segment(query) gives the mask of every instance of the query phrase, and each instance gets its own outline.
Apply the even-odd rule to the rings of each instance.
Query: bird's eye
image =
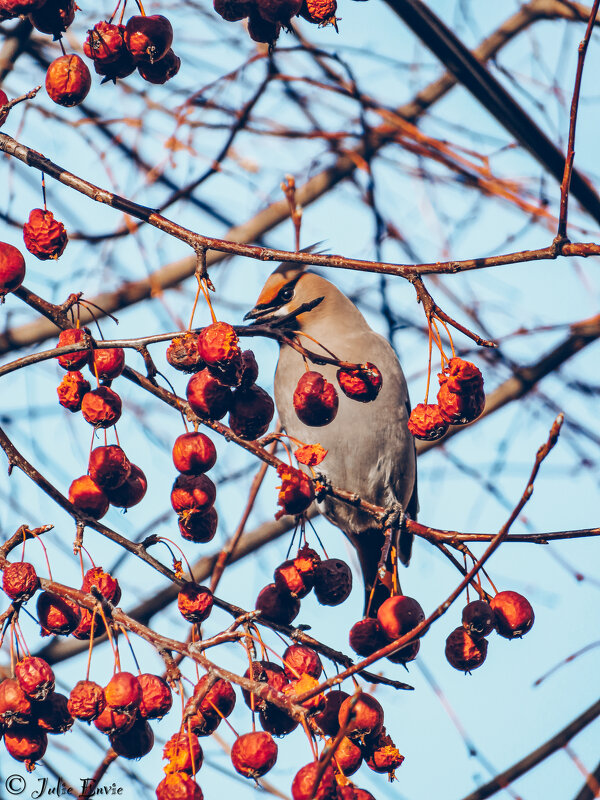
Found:
[[[286,302],[292,299],[294,292],[294,286],[285,286],[279,293],[279,297],[282,301]]]

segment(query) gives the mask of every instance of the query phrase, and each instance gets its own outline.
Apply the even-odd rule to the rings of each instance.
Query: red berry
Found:
[[[339,708],[338,719],[341,728],[347,724],[346,731],[351,738],[378,734],[383,727],[384,713],[382,706],[372,695],[360,692],[358,699],[351,709],[353,698],[345,699]]]
[[[179,592],[178,597],[178,608],[183,617],[191,623],[201,623],[210,615],[213,605],[213,593],[206,587],[191,583],[187,583]]]
[[[237,772],[247,778],[255,779],[264,775],[273,767],[277,759],[278,748],[271,735],[267,732],[255,731],[238,737],[231,748],[231,760],[234,767]]]
[[[192,510],[205,512],[209,510],[214,503],[216,496],[216,488],[213,482],[205,475],[179,475],[173,485],[171,493],[171,503],[174,510],[178,513]]]
[[[284,514],[297,515],[303,513],[310,505],[314,499],[314,490],[312,482],[302,471],[293,467],[281,463],[277,468],[277,473],[282,481],[279,491],[277,504],[282,507],[282,511],[278,512],[277,517]]]
[[[289,593],[293,597],[300,599],[306,596],[311,590],[314,584],[314,576],[309,577],[299,571],[294,560],[287,560],[277,567],[274,573],[274,580],[277,586],[281,591]]]
[[[187,773],[170,773],[161,781],[156,790],[157,800],[203,800],[203,794],[199,786]]]
[[[358,788],[349,784],[345,786],[338,786],[338,800],[375,800],[374,796],[370,792]]]
[[[52,692],[44,701],[36,704],[34,709],[36,722],[37,727],[47,733],[55,735],[64,733],[72,727],[74,723],[74,719],[70,713],[68,707],[68,700],[66,696],[60,693]]]
[[[265,20],[256,10],[255,5],[249,14],[248,27],[248,33],[251,39],[257,42],[267,44],[272,47],[275,43],[279,35],[281,28],[280,23],[272,23]]]
[[[211,372],[223,383],[230,385],[238,385],[242,372],[242,356],[239,344],[239,339],[232,326],[224,322],[215,322],[202,330],[199,335],[199,352]]]
[[[360,402],[372,402],[378,395],[382,385],[382,376],[380,370],[373,364],[368,362],[356,369],[339,369],[336,376],[340,387],[346,396]]]
[[[351,696],[341,690],[334,690],[324,694],[324,704],[321,710],[313,717],[314,721],[323,734],[331,737],[336,736],[339,730],[339,710],[343,702]]]
[[[178,523],[181,536],[185,539],[197,543],[207,543],[213,539],[217,530],[218,524],[218,516],[213,506],[207,512],[190,510],[182,512],[178,515]]]
[[[136,718],[134,713],[124,712],[119,712],[106,705],[102,712],[94,719],[94,725],[101,732],[109,735],[124,732],[132,727]]]
[[[421,606],[416,600],[407,596],[398,595],[389,598],[383,602],[377,613],[377,618],[385,636],[392,642],[410,631],[425,619],[425,615]]]
[[[360,656],[367,657],[385,645],[387,641],[382,629],[377,619],[367,617],[355,623],[350,630],[349,635],[349,643],[352,649]]]
[[[109,736],[111,747],[118,755],[130,759],[138,759],[149,753],[152,749],[154,745],[154,734],[148,722],[142,719],[137,719],[131,727],[126,731],[122,733],[116,733]]]
[[[335,23],[335,13],[337,9],[337,0],[304,0],[300,12],[300,16],[314,24],[323,25],[329,22]]]
[[[99,63],[104,65],[114,63],[121,55],[125,47],[124,38],[125,26],[117,24],[112,24],[104,21],[100,21],[94,25],[93,29],[88,31],[88,35],[84,43],[83,48],[85,55],[89,58],[93,59],[95,63]]]
[[[57,635],[68,635],[76,629],[80,621],[80,611],[78,606],[71,601],[46,591],[39,595],[37,601],[37,616],[42,629],[42,635],[47,635],[51,633]]]
[[[232,712],[236,703],[236,696],[232,684],[223,679],[218,679],[206,692],[206,687],[210,680],[210,676],[207,674],[200,679],[194,688],[194,693],[193,697],[197,702],[200,697],[201,699],[197,707],[198,712],[204,715],[216,714],[220,717],[228,717]]]
[[[19,287],[22,283],[25,275],[25,262],[23,256],[17,248],[7,243],[0,242],[0,301],[8,293],[13,291]]]
[[[135,71],[135,61],[127,49],[123,49],[120,53],[117,59],[108,63],[96,60],[94,62],[94,69],[97,74],[104,76],[102,83],[112,80],[115,84],[117,79],[127,77]]]
[[[240,380],[240,389],[248,389],[255,383],[258,377],[259,369],[254,354],[253,350],[242,351],[242,372]]]
[[[282,667],[275,663],[267,661],[253,661],[250,668],[244,673],[244,677],[249,678],[254,681],[262,683],[268,683],[271,688],[281,692],[288,681],[287,677]],[[269,702],[245,689],[241,689],[247,707],[262,711],[273,705]]]
[[[136,15],[128,20],[124,36],[127,48],[136,61],[147,62],[153,64],[165,56],[170,49],[173,39],[173,30],[171,24],[167,18],[161,15],[152,15],[148,16]]]
[[[101,488],[110,490],[118,488],[130,477],[132,465],[122,449],[116,445],[98,447],[92,450],[89,457],[88,470],[89,475]]]
[[[66,31],[73,21],[75,16],[75,12],[77,7],[74,0],[47,0],[41,7],[31,12],[29,16],[30,21],[34,28],[40,32],[53,35],[54,39],[60,38],[61,34]]]
[[[105,515],[109,507],[109,502],[107,496],[103,491],[92,479],[89,475],[84,475],[74,480],[69,487],[68,497],[70,502],[81,512],[95,519],[100,519]]]
[[[467,604],[462,611],[462,622],[463,626],[472,637],[488,636],[495,627],[495,618],[494,611],[490,605],[486,602],[481,600],[476,600]]]
[[[165,83],[175,76],[179,71],[181,64],[181,59],[174,53],[172,49],[169,49],[165,56],[159,61],[153,64],[141,63],[138,66],[138,71],[141,77],[148,82],[157,85],[161,85]]]
[[[319,678],[323,670],[322,664],[318,654],[311,648],[304,645],[291,645],[284,651],[283,656],[284,671],[289,680],[293,680],[299,678],[306,673],[316,679]]]
[[[44,0],[0,0],[0,14],[10,15],[5,18],[15,17],[23,14],[28,14],[41,6]]]
[[[7,727],[15,725],[22,725],[26,724],[30,721],[32,713],[32,706],[31,699],[24,692],[16,679],[5,679],[0,684],[0,721]]]
[[[305,425],[314,426],[323,426],[328,424],[336,417],[339,401],[334,385],[326,381],[320,373],[310,371],[303,374],[298,383],[293,396],[293,403],[297,416]]]
[[[68,241],[68,237],[63,223],[54,219],[53,212],[37,208],[31,211],[28,222],[23,226],[23,234],[25,245],[28,251],[41,260],[57,259],[62,255]]]
[[[452,631],[446,640],[445,652],[446,658],[452,667],[458,670],[468,672],[480,666],[484,662],[487,652],[487,648],[488,644],[485,638],[473,639],[462,626]]]
[[[45,753],[47,746],[47,738],[46,733],[31,726],[25,726],[23,727],[14,727],[5,733],[4,738],[4,743],[7,751],[16,761],[25,762],[28,769],[33,767],[34,762],[42,758]]]
[[[194,412],[201,417],[206,417],[213,420],[218,420],[225,416],[230,406],[232,394],[230,389],[213,376],[206,367],[193,376],[188,383],[186,391],[188,403]]]
[[[81,58],[74,54],[60,56],[54,60],[47,69],[45,84],[48,95],[56,103],[65,107],[70,107],[80,104],[87,95],[91,86],[91,76],[88,68]]]
[[[343,737],[339,743],[334,756],[334,763],[345,776],[349,776],[355,773],[359,768],[362,762],[363,758],[361,750],[352,740],[347,737]],[[327,745],[331,745],[332,741],[330,740]]]
[[[395,770],[403,763],[404,758],[396,747],[392,739],[384,730],[375,737],[370,738],[365,742],[364,754],[367,765],[370,769],[378,773],[388,773],[391,781],[393,779]]]
[[[28,656],[20,660],[15,667],[15,677],[24,693],[31,699],[38,701],[45,700],[48,694],[54,690],[55,682],[55,677],[52,668],[43,658]]]
[[[173,463],[178,471],[185,474],[196,475],[209,471],[215,465],[217,456],[215,446],[210,438],[204,434],[199,432],[181,434],[175,441],[172,452]]]
[[[186,373],[194,373],[203,369],[205,364],[200,355],[199,350],[199,335],[189,332],[173,339],[167,349],[166,356],[168,363],[175,368]]]
[[[448,424],[441,415],[440,409],[437,404],[418,404],[411,412],[408,422],[408,430],[417,438],[429,441],[436,440],[442,437],[447,432]]]
[[[290,625],[300,611],[300,601],[292,597],[286,592],[282,592],[274,582],[261,589],[255,604],[255,608],[261,611],[264,618],[277,623],[285,625]]]
[[[76,371],[80,369],[88,363],[90,356],[89,350],[84,350],[60,356],[57,359],[60,366],[64,369],[70,371]],[[84,341],[89,332],[88,328],[73,328],[60,331],[57,347],[78,344]]]
[[[92,350],[89,366],[92,375],[96,376],[98,380],[111,380],[119,376],[123,371],[125,364],[125,351],[121,348],[99,348]]]
[[[112,577],[109,573],[104,571],[102,567],[91,567],[85,574],[82,583],[81,590],[88,593],[90,592],[92,586],[96,586],[102,595],[112,604],[117,605],[121,597],[121,590],[118,580]]]
[[[126,509],[134,506],[141,502],[147,491],[147,480],[143,471],[136,464],[131,464],[131,471],[128,477],[123,484],[113,489],[106,489],[106,494],[110,503],[114,506]]]
[[[108,428],[115,424],[120,419],[122,408],[121,398],[111,389],[105,386],[100,387],[88,393],[83,397],[81,411],[85,420],[97,428]]]
[[[400,663],[405,664],[415,659],[419,653],[420,647],[420,640],[416,640],[387,656],[387,659],[392,663]]]
[[[511,639],[522,636],[532,628],[534,620],[534,611],[528,600],[519,593],[512,591],[505,591],[497,594],[491,601],[490,605],[494,612],[496,628],[499,634],[505,638]]]
[[[184,772],[190,774],[194,774],[201,768],[203,761],[203,752],[197,737],[184,730],[183,732],[174,734],[166,743],[163,749],[163,759],[167,759],[168,763],[164,770],[167,774],[172,773]]]
[[[259,712],[259,721],[263,730],[275,736],[284,736],[290,733],[298,727],[299,722],[271,703],[267,703],[265,709]]]
[[[293,699],[308,692],[312,692],[319,687],[319,681],[310,675],[305,673],[300,678],[290,681],[287,685],[283,687],[283,693],[287,695],[291,695]],[[319,710],[324,704],[324,696],[321,692],[301,702],[302,706],[308,710],[313,711]]]
[[[274,414],[274,404],[267,392],[258,386],[255,385],[247,389],[239,389],[233,392],[230,407],[229,424],[235,434],[246,440],[255,440],[266,433]]]
[[[352,574],[348,565],[340,559],[328,559],[320,562],[316,571],[314,587],[314,592],[319,603],[323,605],[333,606],[338,605],[346,600],[351,593],[352,585]]]
[[[321,766],[319,762],[313,762],[301,768],[294,778],[291,789],[293,800],[328,800],[336,800],[337,796],[335,774],[332,767],[329,763],[324,771],[317,787],[315,787],[317,776],[321,770]]]
[[[90,383],[84,378],[81,372],[77,371],[66,372],[57,388],[58,397],[60,405],[66,408],[72,412],[80,411],[83,398],[91,389]]]
[[[115,674],[108,683],[104,690],[105,699],[107,704],[111,709],[122,713],[127,712],[131,712],[139,706],[142,696],[142,690],[137,677],[127,671],[123,671]]]
[[[2,587],[5,593],[13,600],[23,602],[32,597],[38,589],[40,585],[39,578],[33,565],[27,562],[7,563],[3,572]]]
[[[103,688],[93,681],[87,680],[80,680],[70,692],[68,704],[69,713],[74,717],[88,722],[97,718],[104,709],[106,705]]]
[[[142,696],[138,710],[139,716],[145,719],[160,719],[171,709],[173,700],[172,693],[170,688],[164,679],[157,675],[145,673],[138,676],[138,681],[142,691]]]
[[[289,24],[291,17],[296,16],[299,12],[303,0],[257,0],[257,6],[259,14],[268,22],[275,23]]]
[[[231,22],[238,21],[248,16],[255,7],[253,2],[245,0],[214,0],[213,5],[215,11],[225,20]]]

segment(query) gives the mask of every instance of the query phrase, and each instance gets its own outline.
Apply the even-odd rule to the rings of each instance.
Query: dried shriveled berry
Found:
[[[291,17],[296,16],[299,12],[303,0],[257,0],[256,4],[260,15],[269,22],[276,23],[289,24]]]
[[[93,59],[95,63],[104,64],[114,63],[121,55],[125,47],[124,38],[125,26],[118,24],[112,24],[105,21],[100,21],[89,31],[83,46],[84,53],[89,58]]]
[[[68,497],[70,502],[81,512],[95,519],[99,519],[105,515],[109,507],[109,500],[104,492],[92,479],[89,475],[84,475],[74,480],[69,487]]]
[[[159,784],[156,790],[157,800],[203,800],[203,794],[198,784],[186,773],[170,773]]]
[[[99,591],[107,600],[115,605],[118,604],[121,597],[121,590],[118,580],[112,576],[101,567],[91,567],[85,574],[82,583],[82,591],[89,593],[92,586],[96,586]]]
[[[418,404],[411,412],[408,422],[409,431],[417,438],[429,441],[436,440],[442,437],[447,432],[448,424],[444,419],[437,404]]]
[[[84,378],[81,372],[77,371],[71,371],[64,375],[57,389],[59,404],[72,412],[78,412],[81,408],[83,398],[91,389],[90,383]]]
[[[341,704],[338,715],[340,727],[346,726],[347,735],[354,739],[366,736],[373,736],[379,733],[383,727],[384,713],[382,706],[372,695],[360,692],[358,699],[351,709],[353,698],[348,698]]]
[[[329,23],[335,24],[335,15],[337,8],[337,0],[303,0],[302,6],[300,10],[300,16],[312,23],[322,25]]]
[[[441,384],[437,396],[437,403],[442,417],[448,424],[461,425],[471,422],[478,418],[484,410],[485,402],[485,395],[482,389],[473,393],[468,393],[462,394],[451,392],[445,379],[445,375],[438,375]]]
[[[274,573],[274,580],[279,589],[288,593],[293,597],[300,599],[306,596],[311,590],[314,584],[314,575],[309,576],[299,571],[294,560],[287,560],[277,567]]]
[[[131,474],[131,464],[121,447],[114,445],[96,447],[91,451],[88,466],[88,472],[91,478],[103,489],[115,489],[122,485]]]
[[[231,750],[231,760],[234,767],[237,772],[247,778],[255,779],[264,775],[273,767],[277,760],[278,748],[271,735],[263,731],[256,731],[239,736],[234,743]]]
[[[18,662],[15,668],[15,676],[23,692],[31,699],[38,701],[45,700],[48,694],[54,690],[55,682],[54,672],[48,663],[43,658],[32,656],[26,656]]]
[[[484,662],[487,652],[488,644],[486,638],[472,638],[466,630],[461,626],[452,631],[446,640],[445,651],[446,658],[451,666],[458,670],[468,672],[480,666]]]
[[[173,701],[171,689],[163,678],[157,675],[145,673],[138,676],[138,681],[142,691],[142,695],[138,709],[139,716],[144,719],[160,719],[171,709]]]
[[[405,664],[415,659],[419,653],[420,647],[420,640],[416,640],[387,656],[387,659],[392,663],[400,663]]]
[[[15,290],[22,284],[25,276],[25,262],[23,256],[17,248],[5,242],[0,242],[0,302],[6,294]]]
[[[74,19],[77,6],[74,0],[47,0],[41,7],[31,12],[29,16],[30,21],[34,28],[40,32],[53,35],[54,39],[59,39],[72,23]]]
[[[268,683],[270,687],[277,691],[282,691],[284,686],[288,683],[288,679],[282,667],[275,663],[267,661],[253,661],[251,665],[244,674],[245,677],[260,683]],[[261,711],[272,705],[262,698],[245,689],[242,689],[243,698],[248,707]]]
[[[35,705],[36,723],[38,728],[50,734],[56,735],[64,733],[72,727],[74,723],[74,718],[70,713],[68,707],[68,700],[66,696],[60,693],[52,692],[44,701]]]
[[[336,375],[340,387],[346,396],[360,402],[372,402],[377,396],[381,388],[383,382],[381,372],[374,364],[368,362],[355,369],[339,369]]]
[[[0,126],[1,128],[6,119],[9,111],[3,111],[2,108],[7,105],[9,101],[8,97],[4,91],[0,89]],[[0,9],[0,22],[3,20],[2,13]]]
[[[163,770],[168,774],[170,773],[185,772],[189,774],[194,774],[201,768],[203,761],[203,752],[197,737],[184,730],[183,732],[174,734],[166,743],[163,749],[163,759],[169,761]]]
[[[108,705],[106,705],[102,712],[94,719],[94,726],[101,732],[109,735],[124,732],[130,728],[134,723],[136,718],[135,713],[123,712],[119,712],[115,710]]]
[[[75,603],[45,590],[37,598],[37,616],[42,629],[42,635],[68,635],[76,629],[80,620],[80,609]]]
[[[467,604],[462,611],[462,622],[463,626],[471,636],[476,637],[487,636],[491,633],[495,626],[495,618],[493,609],[487,602],[480,600],[476,600]]]
[[[205,475],[179,475],[173,485],[171,493],[171,503],[174,510],[178,513],[192,510],[197,511],[208,511],[214,503],[216,496],[216,488],[213,482]]]
[[[71,691],[68,702],[68,711],[74,717],[88,722],[97,718],[104,709],[106,705],[103,688],[93,681],[87,680],[80,680]]]
[[[136,63],[133,57],[127,49],[123,49],[116,60],[106,63],[98,61],[94,61],[94,69],[97,74],[104,76],[102,83],[111,81],[116,84],[117,79],[127,77],[135,71]]]
[[[32,715],[32,704],[31,699],[26,695],[16,679],[6,679],[0,683],[0,719],[5,727],[27,724],[30,720]]]
[[[88,363],[90,357],[90,353],[87,349],[69,354],[58,356],[57,359],[60,366],[64,369],[70,371],[76,371],[80,369]],[[89,330],[86,328],[73,328],[60,331],[57,347],[67,346],[84,342],[89,335]]]
[[[261,43],[267,44],[272,47],[275,43],[279,35],[281,28],[281,24],[268,22],[259,14],[254,6],[249,15],[248,24],[248,34],[252,40]]]
[[[339,732],[339,710],[343,702],[351,696],[341,690],[334,690],[325,694],[323,707],[313,718],[315,723],[323,734],[329,736],[333,737]]]
[[[343,737],[339,743],[334,756],[334,763],[345,776],[349,776],[355,773],[361,765],[363,759],[362,750],[352,740],[347,737]],[[327,744],[332,745],[332,739]]]
[[[128,20],[124,36],[126,45],[133,58],[138,62],[148,62],[153,64],[165,56],[170,49],[173,39],[173,30],[171,24],[167,18],[161,15],[134,15]]]
[[[180,435],[175,441],[172,452],[173,463],[178,471],[184,474],[195,475],[201,474],[210,470],[216,462],[217,455],[215,446],[211,439],[202,432],[192,432]]]
[[[403,763],[404,758],[396,747],[391,737],[383,729],[381,733],[366,740],[363,752],[367,766],[372,770],[378,773],[388,773],[393,780],[394,771]]]
[[[47,69],[45,83],[46,90],[50,98],[56,103],[65,107],[71,107],[80,104],[86,97],[91,86],[91,76],[88,68],[81,58],[74,54],[60,56],[54,60]]]
[[[232,684],[223,679],[217,679],[206,692],[206,688],[211,681],[211,677],[207,674],[200,679],[194,688],[194,699],[199,702],[197,709],[199,713],[207,715],[213,713],[223,717],[228,717],[232,712],[236,703],[236,696]]]
[[[295,468],[281,463],[277,468],[277,472],[282,482],[279,490],[278,499],[278,503],[283,509],[277,513],[276,518],[278,518],[284,514],[297,515],[303,513],[310,505],[314,499],[314,490],[312,482],[301,470]]]
[[[109,737],[112,749],[120,756],[130,759],[138,759],[148,754],[152,749],[154,745],[154,735],[151,727],[147,721],[142,719],[137,719],[128,731],[121,733],[112,734]]]
[[[327,765],[317,786],[315,786],[318,774],[320,771],[321,766],[319,762],[313,762],[301,768],[294,778],[291,789],[293,800],[336,800],[337,796],[335,774],[331,765]]]
[[[254,385],[247,389],[240,389],[233,392],[230,408],[229,419],[229,424],[235,434],[246,440],[255,440],[266,433],[274,414],[274,404],[267,392],[258,386]]]
[[[100,387],[87,393],[82,400],[82,405],[81,409],[84,419],[96,428],[108,428],[115,424],[120,418],[122,410],[122,404],[121,399],[118,394],[108,387],[104,386]]]
[[[293,700],[297,696],[302,695],[307,692],[311,692],[319,686],[319,681],[310,675],[304,673],[300,678],[290,681],[283,689],[283,693],[287,695],[291,695]],[[316,711],[323,707],[324,703],[324,696],[321,692],[301,702],[303,707],[312,712]]]
[[[0,19],[4,18],[9,19],[24,14],[28,14],[42,5],[43,0],[0,0]]]
[[[242,389],[248,389],[255,383],[258,377],[259,371],[258,365],[253,350],[242,351],[242,370],[239,388]]]
[[[186,728],[199,737],[206,737],[212,735],[219,725],[221,721],[221,717],[217,714],[212,712],[205,714],[198,712],[194,710],[194,700],[192,697],[186,704],[184,711],[184,717]]]
[[[496,629],[501,636],[510,639],[522,636],[530,630],[534,622],[534,612],[532,606],[524,596],[514,591],[504,591],[499,593],[492,599],[490,604],[494,612]]]
[[[141,502],[145,495],[147,490],[147,480],[145,475],[141,468],[134,464],[131,464],[131,472],[123,484],[113,489],[106,489],[106,494],[111,505],[126,509],[134,506]]]
[[[194,373],[202,370],[205,366],[199,351],[199,338],[198,334],[188,332],[180,336],[173,338],[166,351],[166,358],[169,364],[180,371],[187,373]]]
[[[285,674],[291,680],[301,677],[304,673],[308,674],[314,678],[319,678],[323,670],[322,662],[315,650],[304,645],[291,645],[283,652],[283,662]]]
[[[213,605],[213,594],[207,587],[191,583],[187,583],[180,591],[178,595],[178,608],[183,617],[191,623],[201,623],[210,615]]]
[[[340,559],[328,559],[320,562],[315,575],[314,592],[319,603],[323,605],[334,606],[344,602],[351,593],[352,585],[352,573],[348,565]]]
[[[377,618],[385,636],[392,641],[409,632],[425,619],[424,611],[418,602],[413,598],[401,594],[387,599],[380,607],[377,614]]]
[[[356,787],[350,784],[343,786],[339,785],[337,790],[338,794],[338,800],[375,800],[374,796],[370,792]]]
[[[108,683],[104,690],[105,699],[108,706],[112,709],[119,712],[131,712],[138,707],[142,698],[142,690],[137,677],[127,671],[122,671],[115,674]]]
[[[106,631],[101,617],[96,613],[82,607],[80,622],[72,634],[73,637],[80,640],[89,640],[93,634],[97,636]]]
[[[218,525],[218,516],[213,506],[207,511],[185,511],[179,514],[179,519],[178,523],[181,536],[185,539],[197,543],[206,543],[212,540],[216,533]]]
[[[282,737],[287,735],[297,728],[299,724],[298,721],[293,718],[272,703],[267,703],[265,709],[259,712],[259,722],[263,730],[274,736]]]
[[[16,562],[14,563],[8,563],[4,568],[2,582],[2,587],[5,593],[13,600],[17,600],[23,602],[32,597],[38,589],[40,585],[39,577],[33,565],[27,562]]]
[[[214,0],[213,3],[214,10],[225,20],[231,22],[238,21],[248,16],[255,7],[254,3],[247,0]]]
[[[187,399],[191,408],[198,416],[216,420],[223,418],[229,409],[232,396],[230,388],[214,377],[206,367],[194,375],[188,383],[186,391]]]
[[[112,380],[119,376],[123,371],[125,364],[125,351],[121,348],[97,348],[92,351],[89,366],[90,372],[100,380]]]
[[[176,55],[172,49],[169,49],[165,56],[159,61],[154,63],[144,63],[138,65],[138,71],[141,77],[148,82],[157,85],[162,85],[174,77],[178,73],[181,66],[181,59]]]
[[[44,756],[47,746],[47,737],[46,733],[33,726],[25,726],[21,727],[17,726],[12,728],[5,733],[4,738],[4,743],[7,751],[15,760],[26,763],[28,769],[33,768],[33,764]]]
[[[41,260],[57,259],[62,255],[68,241],[67,233],[62,222],[55,220],[52,211],[36,208],[31,211],[27,222],[23,227],[23,236],[25,245],[28,251]]]
[[[224,322],[215,322],[203,329],[199,335],[199,351],[209,370],[223,383],[234,386],[239,383],[242,371],[242,357],[238,337],[232,326]]]
[[[279,589],[275,583],[271,583],[262,589],[259,594],[255,604],[255,608],[261,611],[264,618],[285,625],[291,624],[299,612],[300,608],[300,601],[292,597],[286,592]]]
[[[359,655],[366,657],[370,655],[385,645],[387,641],[382,629],[377,619],[367,617],[356,622],[349,631],[349,643],[351,648]]]
[[[293,397],[293,403],[297,416],[305,425],[314,426],[323,426],[329,424],[336,416],[339,403],[339,399],[334,386],[330,383],[318,372],[310,371],[304,373],[298,382]]]

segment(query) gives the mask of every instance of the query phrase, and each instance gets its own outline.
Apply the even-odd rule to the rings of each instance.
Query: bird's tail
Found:
[[[397,563],[399,556],[399,547],[403,542],[396,542],[394,536],[386,553],[383,548],[389,544],[383,532],[377,528],[371,528],[349,537],[357,552],[364,580],[365,596],[365,603],[364,612],[365,616],[375,617],[381,604],[393,594],[401,593],[397,575]],[[383,561],[382,555],[386,557]]]

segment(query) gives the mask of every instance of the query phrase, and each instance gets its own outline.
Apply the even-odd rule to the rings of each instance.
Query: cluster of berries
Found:
[[[436,404],[419,403],[412,411],[408,423],[409,430],[417,439],[434,440],[441,438],[446,432],[449,425],[464,425],[477,419],[483,411],[485,403],[482,372],[472,363],[454,356],[446,364],[442,372],[438,374],[440,388],[438,392]]]
[[[349,634],[349,643],[353,650],[362,657],[367,657],[391,642],[409,633],[419,624],[424,621],[425,617],[423,610],[418,601],[410,597],[402,595],[396,595],[389,598],[382,603],[378,610],[376,618],[366,617],[353,625]],[[387,657],[393,663],[401,663],[405,664],[415,659],[420,649],[420,642],[418,639]]]
[[[299,16],[314,24],[321,26],[331,24],[337,27],[335,14],[337,9],[337,0],[214,0],[214,9],[226,21],[233,22],[248,18],[247,28],[249,35],[254,41],[267,44],[272,47],[275,43],[282,29],[290,26],[292,17]]]
[[[333,384],[327,381],[321,373],[314,371],[307,371],[300,377],[293,396],[293,405],[298,418],[306,425],[313,427],[318,427],[326,425],[333,421],[337,414],[339,402],[338,394]],[[370,402],[376,399],[382,385],[382,375],[376,366],[369,362],[354,369],[340,368],[336,376],[339,385],[345,395],[354,400],[361,402]]]
[[[487,637],[495,629],[502,638],[512,639],[523,636],[532,627],[534,620],[534,611],[528,600],[522,595],[513,591],[504,591],[496,594],[489,603],[482,600],[472,601],[465,606],[462,613],[462,626],[457,627],[447,638],[445,652],[448,662],[458,670],[468,672],[482,665],[487,655]]]

